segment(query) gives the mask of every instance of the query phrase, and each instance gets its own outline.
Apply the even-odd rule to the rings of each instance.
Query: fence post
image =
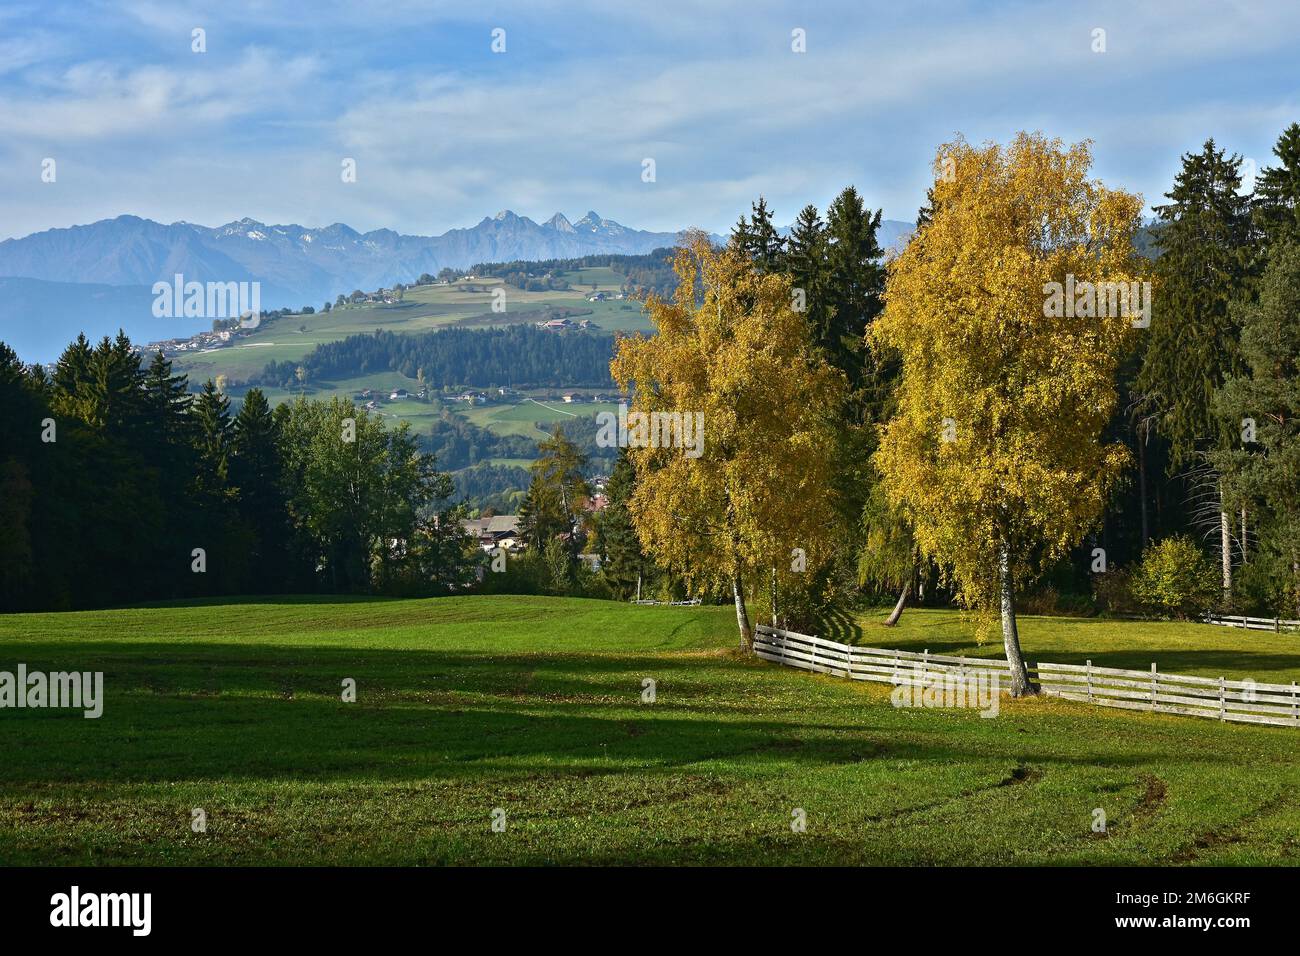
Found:
[[[1092,691],[1092,687],[1091,660],[1089,659],[1086,663],[1087,698],[1089,703],[1091,703],[1093,698]]]
[[[1300,724],[1300,699],[1297,698],[1297,681],[1292,681],[1292,705],[1293,721]]]
[[[922,667],[922,684],[924,684],[927,675],[928,667],[928,648],[923,650]]]
[[[1151,696],[1150,709],[1154,712],[1157,705],[1157,693],[1158,687],[1157,666],[1155,662],[1151,663]]]
[[[1219,681],[1220,703],[1220,718],[1221,722],[1225,720],[1226,716],[1225,678],[1221,676]]]
[[[1275,632],[1280,634],[1280,616],[1275,616],[1274,625],[1275,623]]]

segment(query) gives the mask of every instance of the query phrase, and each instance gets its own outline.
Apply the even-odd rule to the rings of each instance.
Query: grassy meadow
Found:
[[[969,711],[895,709],[887,687],[810,674],[739,656],[729,607],[655,608],[576,599],[472,596],[429,600],[260,599],[139,609],[0,616],[0,668],[102,670],[107,702],[98,721],[60,710],[0,710],[5,746],[0,768],[0,864],[1064,864],[1293,864],[1300,858],[1300,741],[1295,731],[1105,709],[1053,699],[1007,700],[993,720]],[[1159,661],[1162,669],[1278,678],[1300,672],[1300,639],[1190,625],[1026,617],[1021,630],[1027,657],[1117,663]],[[863,643],[970,652],[970,628],[951,612],[907,611],[898,630],[883,629],[874,614],[853,621]],[[191,832],[191,809],[207,811],[207,832]],[[1106,811],[1109,833],[1092,833],[1093,809]],[[807,812],[807,832],[791,832],[792,809]],[[345,678],[356,680],[357,702],[339,699]],[[655,680],[656,701],[641,702],[644,679]],[[492,832],[493,810],[506,813],[505,831]]]
[[[516,404],[497,404],[458,409],[463,416],[473,423],[501,435],[520,435],[538,442],[546,437],[555,423],[561,423],[578,417],[593,418],[600,412],[617,412],[617,403],[604,403],[584,402],[569,404],[545,398],[534,399],[526,399]]]

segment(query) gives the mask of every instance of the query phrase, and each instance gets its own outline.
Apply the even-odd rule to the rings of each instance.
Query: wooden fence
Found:
[[[1264,630],[1278,632],[1300,628],[1300,620],[1289,620],[1277,618],[1266,618],[1250,617],[1243,615],[1206,615],[1204,623],[1255,630]]]
[[[1300,727],[1300,689],[1294,681],[1289,685],[1161,673],[1154,662],[1149,672],[1095,666],[1089,661],[1082,666],[1039,662],[1028,668],[1046,694],[1103,706],[1214,718],[1219,720]],[[754,654],[768,661],[850,679],[914,686],[927,685],[940,675],[969,676],[988,675],[1009,683],[1009,666],[1005,660],[972,658],[847,645],[821,638],[759,625],[754,636]]]

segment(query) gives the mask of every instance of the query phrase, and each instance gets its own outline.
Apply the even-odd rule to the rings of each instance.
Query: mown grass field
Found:
[[[1293,864],[1300,858],[1300,738],[1295,731],[1101,709],[1057,700],[1003,701],[1000,715],[893,708],[887,685],[852,683],[739,657],[730,608],[646,608],[574,599],[476,596],[433,600],[279,600],[0,618],[0,668],[103,670],[107,700],[100,720],[55,710],[0,710],[0,863],[7,864],[907,864]],[[1161,667],[1278,675],[1300,669],[1300,642],[1191,626],[1027,619],[1023,626],[1030,658],[1056,641],[1087,640],[1088,654],[1147,657],[1159,643]],[[954,614],[909,611],[899,631],[862,620],[863,643],[880,643],[877,632],[952,650],[970,637]],[[207,833],[189,829],[195,806],[208,812]],[[357,680],[357,703],[340,700],[341,681]],[[1093,809],[1105,809],[1109,833],[1092,832]],[[807,832],[791,832],[792,809],[807,812]],[[643,679],[656,681],[656,702],[641,703]],[[491,830],[496,807],[507,813],[504,833]]]

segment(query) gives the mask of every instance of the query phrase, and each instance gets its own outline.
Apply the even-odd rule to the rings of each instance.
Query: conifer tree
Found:
[[[1258,179],[1256,194],[1256,214],[1258,226],[1267,246],[1300,242],[1300,123],[1292,123],[1281,135],[1273,150],[1280,164],[1262,170]]]
[[[790,274],[796,300],[796,307],[802,306],[818,345],[825,349],[829,358],[837,355],[832,340],[832,323],[835,311],[828,294],[828,281],[826,228],[815,206],[810,203],[802,209],[792,229],[787,245],[786,270]]]
[[[1155,207],[1160,220],[1155,242],[1160,254],[1156,262],[1157,290],[1138,383],[1143,408],[1169,446],[1169,467],[1171,475],[1202,463],[1209,452],[1232,443],[1234,432],[1225,429],[1210,407],[1213,394],[1227,379],[1245,372],[1238,343],[1240,329],[1230,304],[1248,294],[1252,276],[1252,226],[1249,197],[1241,195],[1241,158],[1227,155],[1210,138],[1199,153],[1186,154],[1166,204]],[[1219,487],[1219,548],[1225,597],[1230,597],[1232,585],[1231,543],[1229,505]]]
[[[208,379],[192,407],[195,446],[198,457],[199,472],[196,478],[198,487],[205,492],[214,495],[223,495],[227,489],[229,476],[229,460],[233,433],[228,397],[218,390],[213,380]]]
[[[261,389],[253,388],[245,394],[242,405],[232,424],[230,467],[231,480],[238,489],[240,515],[251,531],[253,540],[249,561],[251,589],[259,591],[275,590],[277,584],[285,580],[288,567],[285,551],[288,535],[288,517],[287,498],[283,485],[283,465],[279,444],[278,426]]]
[[[865,333],[882,309],[885,274],[882,251],[876,239],[882,213],[878,208],[874,213],[865,207],[861,196],[853,186],[843,189],[828,209],[826,235],[827,260],[826,267],[827,308],[832,314],[832,324],[825,338],[825,347],[829,350],[832,363],[845,372],[854,391],[863,389],[875,372],[869,355],[865,354]]]
[[[647,578],[651,566],[643,554],[630,511],[630,504],[635,487],[635,469],[627,448],[622,447],[605,489],[607,504],[596,520],[596,546],[602,557],[602,575],[613,594],[619,599],[627,599],[635,595],[639,579]],[[642,585],[650,583],[642,579]]]
[[[1272,587],[1271,599],[1285,603],[1300,618],[1300,244],[1273,246],[1270,262],[1262,278],[1258,302],[1243,303],[1237,308],[1242,326],[1241,349],[1247,371],[1228,379],[1215,395],[1214,409],[1226,430],[1240,429],[1240,442],[1212,453],[1213,464],[1222,472],[1230,499],[1249,503],[1255,514],[1260,546],[1258,560],[1264,562]]]

